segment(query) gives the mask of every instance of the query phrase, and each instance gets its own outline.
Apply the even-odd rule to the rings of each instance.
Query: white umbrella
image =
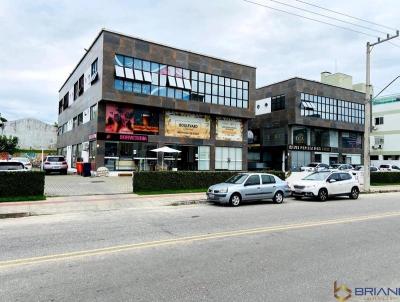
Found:
[[[181,151],[179,150],[174,149],[166,146],[163,147],[151,150],[153,152],[159,153],[160,151],[162,154],[162,170],[164,167],[164,153],[181,153]]]

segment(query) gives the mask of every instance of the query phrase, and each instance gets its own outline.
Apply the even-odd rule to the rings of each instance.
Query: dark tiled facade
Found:
[[[240,170],[247,170],[247,140],[248,120],[254,117],[255,78],[256,74],[254,67],[231,62],[146,41],[106,30],[102,30],[97,37],[92,45],[59,92],[60,100],[69,92],[69,106],[59,114],[60,132],[58,138],[58,147],[70,160],[71,164],[81,155],[79,147],[83,149],[83,161],[91,160],[94,167],[98,168],[105,165],[105,160],[109,155],[107,149],[108,139],[104,139],[104,135],[107,131],[106,126],[107,104],[125,105],[153,112],[158,111],[158,133],[141,135],[140,139],[145,139],[147,144],[156,147],[167,145],[172,147],[189,146],[195,147],[204,146],[209,146],[209,170],[215,170],[216,148],[220,147],[241,148],[241,164]],[[116,54],[159,63],[198,72],[211,74],[216,76],[236,79],[248,82],[248,108],[239,108],[203,102],[196,100],[179,100],[162,96],[117,90],[115,86],[116,75],[115,66],[115,58]],[[166,123],[165,118],[166,111],[200,115],[210,117],[210,137],[201,139],[197,138],[167,136],[165,132]],[[216,123],[219,118],[233,119],[241,122],[243,128],[240,141],[216,139]],[[71,92],[76,81],[91,68],[91,64],[97,59],[97,67],[98,73],[97,80],[86,89],[75,101],[71,101]],[[90,107],[97,104],[97,109],[90,119],[86,118],[85,122],[71,129],[71,121],[82,112],[91,115]],[[85,76],[85,83],[91,81],[90,77]]]
[[[284,96],[284,109],[262,114],[263,108],[256,109],[256,116],[249,124],[249,129],[255,134],[255,140],[249,144],[249,169],[268,168],[291,170],[298,169],[301,165],[316,161],[330,161],[329,164],[347,162],[358,164],[361,159],[362,149],[361,143],[364,130],[362,111],[365,97],[363,93],[299,78],[291,79],[256,89],[255,103],[261,106],[265,105],[264,100],[276,96]],[[334,107],[334,115],[324,118],[319,114],[304,114],[304,106],[301,101],[310,95],[317,97],[313,106],[316,113],[322,105],[318,104],[321,100],[332,99],[334,106],[346,102],[359,109],[356,113],[358,119],[339,116],[342,111]],[[330,136],[330,140],[326,138],[324,144],[316,143],[318,141],[315,130]],[[301,144],[293,137],[295,132],[301,133],[303,128],[305,141]],[[302,152],[301,159],[295,158],[299,155],[298,151]],[[345,113],[348,109],[342,108]]]

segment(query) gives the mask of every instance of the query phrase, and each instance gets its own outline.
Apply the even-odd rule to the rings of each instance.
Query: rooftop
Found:
[[[391,95],[383,96],[375,99],[372,101],[373,105],[379,105],[391,103],[398,102],[400,102],[400,94],[393,94]]]

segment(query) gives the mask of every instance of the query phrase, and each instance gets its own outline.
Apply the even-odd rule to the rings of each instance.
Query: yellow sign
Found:
[[[206,139],[210,139],[210,117],[206,115],[188,114],[190,113],[172,112],[166,111],[165,116],[165,136],[182,137],[191,138]]]
[[[243,141],[243,124],[241,120],[235,119],[221,118],[217,118],[216,123],[216,139],[218,140],[233,141]]]

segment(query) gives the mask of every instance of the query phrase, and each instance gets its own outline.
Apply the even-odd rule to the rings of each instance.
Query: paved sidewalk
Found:
[[[383,186],[371,186],[371,192],[373,193],[377,193],[394,192],[400,192],[400,185],[387,185]]]
[[[46,196],[74,196],[106,194],[117,194],[132,193],[132,177],[128,176],[114,177],[84,177],[77,175],[46,175],[45,182],[45,192]]]
[[[51,197],[43,201],[19,202],[10,202],[0,203],[0,214],[19,213],[30,213],[33,215],[38,215],[64,213],[92,211],[103,211],[134,208],[141,209],[156,207],[205,201],[206,197],[205,193],[184,193],[180,194],[169,194],[157,195],[139,196],[135,194],[96,195],[88,196]]]

